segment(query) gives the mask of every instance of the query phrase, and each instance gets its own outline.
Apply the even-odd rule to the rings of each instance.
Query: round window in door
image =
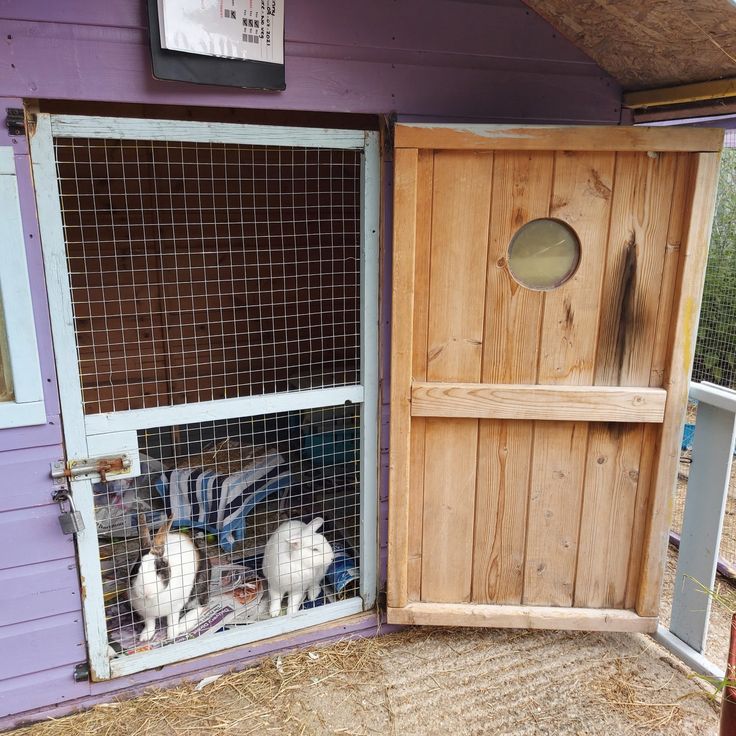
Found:
[[[508,249],[508,267],[514,279],[527,288],[537,290],[549,290],[559,287],[573,276],[579,264],[580,258],[580,242],[574,230],[562,221],[550,218],[542,218],[530,221],[524,225],[514,234]]]

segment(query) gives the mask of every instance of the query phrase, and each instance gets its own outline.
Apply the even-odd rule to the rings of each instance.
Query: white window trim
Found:
[[[0,429],[45,424],[46,420],[42,382],[25,248],[13,151],[12,147],[2,146],[0,150],[0,234],[0,297],[8,346],[9,373],[14,397],[6,401],[0,401]]]

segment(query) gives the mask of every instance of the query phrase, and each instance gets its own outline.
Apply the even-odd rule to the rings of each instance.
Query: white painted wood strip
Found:
[[[81,387],[78,369],[73,317],[52,135],[50,114],[38,114],[36,132],[31,139],[32,160],[37,203],[57,372],[64,379],[59,381],[59,388],[66,450],[70,457],[88,457],[88,450],[82,405]],[[71,484],[77,510],[81,512],[85,527],[75,538],[80,567],[84,627],[91,673],[96,681],[110,678],[110,667],[107,655],[107,635],[100,560],[91,484],[89,480],[74,480]]]
[[[380,223],[380,149],[378,132],[365,133],[365,149],[361,172],[361,376],[364,393],[361,421],[360,477],[361,481],[360,510],[360,591],[366,609],[373,608],[377,592],[378,540],[378,476],[380,469],[380,458],[378,450],[379,421],[378,372],[379,367],[378,320],[379,227]]]
[[[712,597],[705,591],[713,589],[730,480],[734,441],[736,437],[736,414],[733,409],[724,409],[706,402],[701,391],[701,400],[697,412],[697,422],[692,451],[692,463],[689,476],[675,580],[671,617],[669,629],[676,636],[696,651],[701,653],[705,650]]]
[[[52,133],[55,137],[69,137],[169,141],[183,141],[197,143],[218,143],[340,149],[363,149],[365,144],[365,133],[361,130],[355,130],[219,123],[188,121],[65,115],[53,115],[51,119]]]
[[[0,149],[0,175],[6,175],[15,176],[15,170],[14,155],[12,146],[2,146]]]
[[[18,404],[43,402],[43,392],[32,302],[13,152],[12,147],[4,146],[0,148],[0,222],[2,226],[2,266],[0,270],[0,298],[7,342],[10,380],[13,393],[13,402]],[[29,424],[43,424],[47,420],[44,414],[39,420],[37,411],[31,409],[24,411],[5,412],[8,419],[12,413],[14,422],[22,421]],[[2,423],[2,414],[0,414],[0,427],[11,426]],[[12,426],[21,426],[15,422]]]
[[[365,391],[361,385],[279,393],[192,403],[169,406],[90,415],[85,418],[86,431],[89,435],[130,430],[146,429],[213,420],[241,418],[285,411],[291,411],[327,407],[351,403],[363,403]]]
[[[0,402],[0,428],[9,428],[31,426],[44,424],[46,421],[46,416],[45,405],[43,401],[20,403],[12,401]]]
[[[705,382],[699,383],[691,382],[689,390],[689,398],[693,400],[700,401],[719,408],[736,413],[736,391]]]
[[[703,655],[697,652],[664,627],[659,624],[654,637],[657,642],[674,654],[689,667],[699,674],[714,678],[720,681],[726,676],[724,670],[715,665],[711,662]]]
[[[660,423],[663,419],[667,393],[664,389],[645,387],[584,386],[460,383],[415,382],[412,386],[412,416],[427,417],[439,417],[571,421],[638,422]]]
[[[656,617],[641,617],[632,611],[616,609],[570,608],[550,606],[537,606],[455,603],[410,602],[403,608],[387,608],[388,623],[418,625],[496,627],[508,628],[607,631],[651,632],[656,631],[657,621]]]
[[[118,473],[113,476],[115,479],[136,477],[141,475],[140,454],[138,434],[134,429],[126,431],[93,435],[88,436],[88,450],[91,458],[104,457],[110,457],[123,454],[127,455],[131,463],[130,470],[124,473]],[[92,473],[90,477],[93,482],[97,482],[99,476]]]
[[[123,676],[192,658],[205,655],[228,648],[250,643],[315,626],[358,613],[363,610],[363,601],[357,597],[347,600],[333,603],[302,611],[292,616],[283,615],[272,619],[218,632],[211,636],[207,636],[132,655],[115,658],[110,663],[112,677]]]

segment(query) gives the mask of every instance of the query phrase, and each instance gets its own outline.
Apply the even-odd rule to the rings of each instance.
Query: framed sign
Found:
[[[284,47],[284,0],[148,0],[149,21],[153,74],[158,79],[272,90],[285,90]]]

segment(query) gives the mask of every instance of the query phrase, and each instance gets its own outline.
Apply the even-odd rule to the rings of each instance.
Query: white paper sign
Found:
[[[166,49],[209,56],[260,61],[283,64],[284,0],[158,0],[161,46]]]

